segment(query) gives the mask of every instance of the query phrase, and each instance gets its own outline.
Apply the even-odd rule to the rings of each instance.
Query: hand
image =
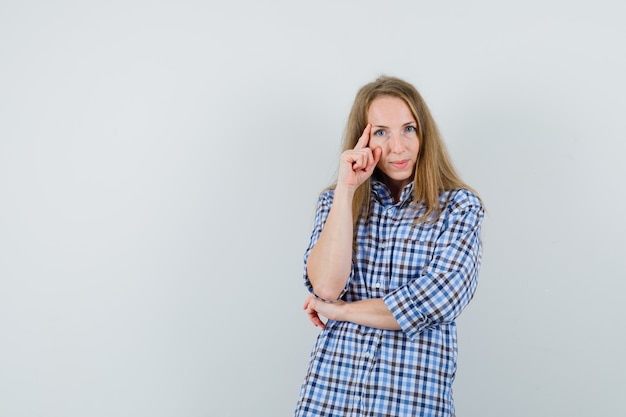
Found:
[[[337,185],[344,185],[352,189],[355,189],[368,179],[372,174],[382,154],[382,149],[378,148],[372,149],[368,147],[371,129],[371,124],[368,123],[354,148],[343,152],[341,156],[339,172]]]
[[[327,327],[319,315],[335,320],[338,319],[338,314],[342,305],[346,303],[342,299],[334,303],[326,303],[316,298],[313,294],[309,294],[304,303],[303,308],[314,326],[324,329]]]

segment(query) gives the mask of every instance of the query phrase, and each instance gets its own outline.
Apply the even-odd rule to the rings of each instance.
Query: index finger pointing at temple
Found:
[[[362,135],[359,139],[354,149],[361,149],[366,148],[369,142],[370,137],[371,125],[372,124],[368,123],[365,128]]]

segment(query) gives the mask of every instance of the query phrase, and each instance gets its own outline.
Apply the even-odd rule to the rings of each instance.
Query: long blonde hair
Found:
[[[423,204],[426,208],[425,213],[415,220],[421,223],[429,218],[435,220],[440,216],[442,208],[439,201],[440,194],[445,191],[462,188],[475,192],[460,179],[452,163],[438,128],[424,100],[414,86],[396,77],[382,76],[374,81],[365,85],[358,91],[351,110],[347,124],[343,142],[343,151],[353,149],[367,124],[367,114],[372,101],[382,96],[388,96],[400,98],[406,103],[416,120],[420,145],[414,177],[414,202]],[[352,207],[354,229],[356,234],[356,224],[361,216],[367,216],[369,212],[371,181],[371,177],[356,189]]]

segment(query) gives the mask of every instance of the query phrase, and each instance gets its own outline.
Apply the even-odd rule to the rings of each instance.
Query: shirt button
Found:
[[[381,288],[381,283],[379,282],[378,281],[375,285],[376,288]]]

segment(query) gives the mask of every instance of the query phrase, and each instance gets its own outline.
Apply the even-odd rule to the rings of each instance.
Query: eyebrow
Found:
[[[403,128],[404,127],[411,125],[415,125],[416,126],[418,125],[416,121],[412,121],[402,124]],[[383,128],[388,128],[388,126],[384,125],[382,125],[372,124],[372,127]]]

